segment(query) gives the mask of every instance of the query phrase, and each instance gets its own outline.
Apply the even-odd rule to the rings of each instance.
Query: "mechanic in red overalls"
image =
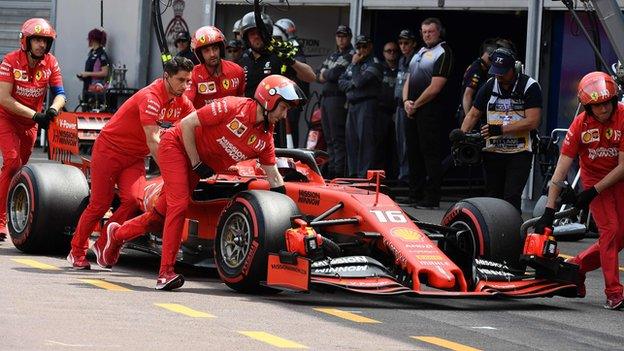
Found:
[[[121,227],[115,223],[111,223],[106,233],[108,241],[103,251],[104,263],[113,266],[117,261],[123,243],[133,239],[148,232],[160,230],[164,223],[161,265],[156,290],[171,290],[181,287],[184,282],[184,276],[174,273],[174,266],[181,241],[186,209],[190,200],[191,192],[201,178],[207,178],[216,173],[225,171],[232,165],[243,160],[258,157],[260,164],[266,175],[272,191],[285,192],[283,180],[276,166],[273,132],[275,124],[286,117],[288,109],[305,103],[305,96],[299,87],[291,80],[279,75],[272,75],[263,79],[258,86],[252,99],[241,97],[227,97],[214,101],[186,117],[174,128],[163,135],[158,151],[160,158],[160,168],[164,183],[162,192],[153,210],[124,223]]]
[[[622,139],[624,135],[624,104],[618,102],[618,88],[612,77],[602,72],[592,72],[583,77],[578,88],[578,97],[585,110],[574,119],[564,140],[559,159],[550,185],[547,206],[544,213],[535,226],[535,233],[543,233],[545,227],[552,227],[555,213],[555,202],[561,191],[563,183],[576,155],[580,158],[581,177],[584,190],[576,198],[574,207],[590,209],[599,230],[599,241],[567,261],[579,265],[582,283],[578,290],[579,297],[585,296],[585,273],[602,267],[605,283],[605,293],[607,297],[604,309],[619,309],[624,307],[623,287],[620,282],[618,268],[618,254],[624,245],[624,143]]]
[[[192,71],[192,82],[191,87],[184,93],[193,103],[196,109],[201,108],[213,100],[227,96],[243,96],[245,89],[245,75],[242,67],[232,61],[224,60],[225,52],[225,38],[221,31],[217,28],[212,26],[205,26],[198,29],[193,36],[191,45],[200,62]]]
[[[85,256],[88,248],[88,240],[96,225],[110,208],[115,192],[115,184],[118,188],[121,203],[108,222],[122,222],[135,215],[139,208],[139,200],[136,194],[142,194],[145,183],[145,169],[144,158],[150,154],[159,165],[161,160],[157,155],[157,149],[160,138],[161,128],[170,127],[181,118],[194,111],[191,101],[183,94],[191,82],[192,62],[184,57],[176,57],[164,64],[164,76],[136,93],[123,104],[101,131],[94,144],[90,166],[91,182],[91,191],[89,204],[80,217],[71,245],[71,250],[67,258],[75,269],[89,269],[90,265]],[[104,235],[100,235],[100,239],[92,246],[99,264],[99,252],[103,247]]]
[[[12,178],[29,159],[37,134],[37,125],[46,130],[49,123],[57,115],[59,110],[64,107],[66,99],[60,69],[56,58],[49,52],[56,35],[54,28],[43,18],[32,18],[23,23],[20,34],[20,49],[6,54],[0,66],[0,150],[3,160],[3,164],[0,176],[0,241],[4,241],[8,233],[6,222],[6,204],[9,185]],[[42,114],[41,109],[49,86],[54,97],[51,106]]]

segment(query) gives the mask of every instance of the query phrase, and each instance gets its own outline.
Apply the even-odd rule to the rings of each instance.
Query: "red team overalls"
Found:
[[[133,216],[139,208],[139,198],[142,194],[145,183],[145,169],[144,158],[150,154],[143,127],[160,125],[164,122],[174,123],[194,111],[192,104],[185,96],[169,99],[163,79],[157,79],[150,85],[142,89],[125,102],[103,129],[96,140],[92,153],[91,168],[91,192],[89,205],[81,215],[72,242],[72,256],[77,257],[84,256],[88,247],[88,239],[97,224],[109,209],[115,193],[115,185],[118,186],[121,203],[108,222],[122,222]]]
[[[251,99],[240,97],[227,97],[213,102],[196,111],[202,126],[195,129],[195,139],[198,153],[202,162],[218,173],[226,170],[232,165],[250,158],[258,157],[262,165],[275,165],[275,153],[271,129],[265,132],[263,123],[256,123],[256,111],[257,103]],[[163,245],[159,276],[172,272],[180,245],[186,212],[192,191],[200,179],[192,170],[181,136],[181,129],[177,126],[162,135],[158,153],[161,173],[164,181],[164,186],[155,206],[155,211],[150,211],[127,222],[115,232],[115,242],[126,242],[151,231],[155,231],[162,227],[164,215]]]
[[[230,61],[221,59],[220,63],[221,72],[216,76],[210,74],[204,64],[199,64],[195,66],[192,72],[192,84],[184,94],[193,102],[193,104],[197,110],[213,100],[227,96],[243,96],[245,91],[245,77],[243,69],[238,65]]]
[[[16,101],[36,111],[41,111],[48,87],[63,87],[61,72],[57,60],[52,54],[48,53],[37,64],[34,68],[30,68],[26,51],[20,49],[7,54],[0,65],[0,81],[12,83],[13,87],[11,95]],[[0,149],[3,159],[2,169],[0,175],[0,227],[4,227],[6,223],[6,205],[8,189],[12,178],[29,159],[37,134],[37,126],[33,120],[14,115],[0,106]]]
[[[570,127],[563,144],[561,153],[572,158],[578,155],[580,159],[581,174],[584,190],[592,187],[618,165],[618,153],[624,151],[624,143],[622,139],[624,132],[624,105],[620,103],[607,123],[603,124],[584,112],[577,116]],[[598,228],[599,234],[599,240],[570,261],[579,265],[579,269],[582,274],[602,267],[605,283],[605,293],[608,299],[622,296],[623,290],[619,277],[618,254],[624,245],[624,180],[600,192],[590,204],[590,209]]]

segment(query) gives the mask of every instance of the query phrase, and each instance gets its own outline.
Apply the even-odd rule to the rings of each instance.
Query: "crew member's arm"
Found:
[[[340,90],[346,93],[347,92],[353,87],[351,78],[348,74],[349,68],[346,68],[348,69],[344,71],[339,78],[338,82],[338,86]]]
[[[158,125],[146,125],[148,126],[143,126],[143,128],[146,138],[147,145],[150,151],[150,154],[156,163],[158,164],[157,153],[158,146],[160,141],[160,129]]]
[[[197,112],[193,112],[185,117],[180,121],[180,125],[183,143],[187,154],[189,158],[192,167],[200,162],[200,158],[197,150],[195,138],[195,128],[200,126],[200,122],[198,117]]]
[[[477,123],[481,117],[482,112],[475,107],[473,106],[465,116],[461,126],[461,130],[465,133],[466,133],[472,130]]]
[[[619,151],[618,156],[618,165],[612,170],[602,179],[597,183],[594,186],[597,192],[599,193],[613,185],[618,182],[624,178],[624,152]]]
[[[430,84],[423,92],[413,104],[414,109],[418,109],[427,103],[431,101],[439,94],[446,83],[448,78],[439,76],[433,76]]]
[[[26,119],[32,119],[33,115],[37,112],[30,108],[20,103],[11,96],[11,94],[13,87],[13,83],[5,82],[0,82],[0,105],[9,112],[15,115],[17,115]]]
[[[476,92],[476,90],[470,87],[466,87],[462,99],[462,107],[464,111],[464,113],[466,116],[469,112],[471,108],[473,99]]]
[[[354,88],[359,89],[366,85],[370,82],[375,81],[379,84],[383,81],[383,74],[378,64],[370,64],[364,72],[353,72],[352,83]]]
[[[349,65],[352,59],[352,54],[347,54],[342,56],[337,59],[335,64],[333,68],[329,69],[330,68],[325,68],[321,70],[319,82],[323,82],[327,81],[330,82],[337,83],[340,77],[345,71]]]
[[[54,98],[50,107],[54,111],[47,110],[46,114],[51,121],[65,105],[66,101],[66,97],[63,85],[62,77],[59,65],[54,57],[53,66],[50,77],[49,82],[52,97]]]
[[[411,74],[407,73],[405,75],[403,87],[402,92],[402,98],[407,117],[412,119],[411,115],[415,112],[414,104],[415,100],[409,100],[409,83],[410,75]]]
[[[314,82],[316,79],[316,75],[313,70],[308,64],[300,62],[301,61],[295,60],[294,61],[294,62],[291,66],[296,73],[297,78],[302,81],[309,83]]]
[[[80,76],[84,78],[88,77],[95,78],[105,78],[108,76],[109,72],[109,67],[107,64],[106,66],[102,66],[100,71],[84,71],[80,73]]]
[[[284,182],[282,177],[278,170],[277,166],[276,164],[270,165],[263,165],[261,164],[260,166],[263,170],[267,176],[267,179],[269,183],[271,189],[283,187],[284,186]],[[280,190],[275,189],[278,191]]]
[[[559,157],[559,158],[549,186],[548,197],[546,207],[553,209],[556,207],[556,200],[559,196],[562,190],[562,184],[565,179],[568,172],[573,163],[574,159],[575,158],[562,154]],[[620,154],[620,160],[622,159],[621,152]]]

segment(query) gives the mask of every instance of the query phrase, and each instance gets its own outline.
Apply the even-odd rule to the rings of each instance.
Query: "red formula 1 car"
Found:
[[[522,256],[524,240],[520,230],[522,221],[517,211],[505,201],[489,198],[475,198],[459,201],[448,210],[440,225],[421,222],[409,216],[383,191],[381,171],[370,171],[368,180],[339,179],[328,182],[323,179],[312,152],[304,150],[280,149],[276,151],[280,171],[284,176],[287,195],[267,191],[269,186],[256,160],[242,161],[225,172],[200,182],[193,193],[184,231],[184,241],[178,258],[182,262],[202,266],[215,266],[224,282],[236,291],[259,292],[286,290],[307,291],[315,285],[324,285],[367,294],[403,294],[458,297],[503,295],[511,297],[576,296],[576,266],[564,263],[559,257]],[[89,194],[88,162],[75,160],[76,130],[60,116],[50,131],[51,155],[66,164],[48,163],[26,165],[13,180],[8,197],[8,226],[15,247],[25,252],[67,251],[71,233]],[[160,233],[150,233],[128,244],[127,247],[160,254],[161,242]],[[153,205],[162,185],[161,177],[152,176],[140,197],[145,211]],[[526,270],[527,264],[535,269]]]

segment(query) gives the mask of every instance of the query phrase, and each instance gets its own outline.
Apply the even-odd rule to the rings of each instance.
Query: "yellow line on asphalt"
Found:
[[[299,343],[276,336],[265,332],[255,331],[240,331],[238,332],[253,339],[258,340],[276,347],[280,348],[303,349],[307,349],[308,347]]]
[[[410,337],[421,341],[439,346],[445,348],[456,351],[480,351],[482,350],[468,346],[437,337],[429,336],[412,336]]]
[[[78,279],[81,281],[85,283],[93,285],[97,287],[111,291],[124,292],[131,291],[133,291],[129,289],[103,280],[95,279]]]
[[[565,259],[568,259],[574,257],[574,256],[567,255],[565,254],[561,254],[560,252],[559,256]],[[620,271],[624,272],[624,267],[620,266],[619,267],[618,266],[619,270]]]
[[[340,318],[349,320],[353,322],[360,323],[382,323],[382,322],[362,316],[357,314],[342,310],[338,309],[330,308],[314,308],[314,310],[335,316]]]
[[[179,304],[169,303],[155,303],[155,305],[176,313],[179,313],[190,317],[197,318],[215,318],[215,316],[205,312],[195,310],[185,306]]]
[[[30,259],[11,259],[14,261],[18,263],[26,265],[31,267],[36,268],[43,270],[61,270],[58,267],[43,263]]]

